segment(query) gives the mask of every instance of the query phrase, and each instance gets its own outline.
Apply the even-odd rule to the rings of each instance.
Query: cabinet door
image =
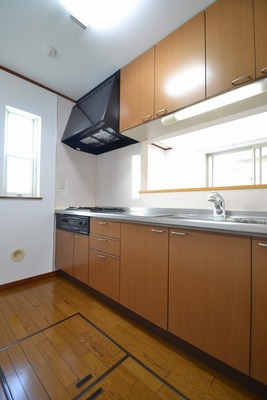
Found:
[[[56,245],[55,260],[55,264],[56,268],[62,270],[68,274],[73,276],[73,234],[69,232],[60,229],[56,229]]]
[[[251,349],[251,368],[250,375],[257,380],[267,385],[267,240],[253,239],[252,242],[252,326]]]
[[[120,131],[124,131],[133,127],[152,120],[154,116],[154,47],[153,47],[121,69],[120,80]]]
[[[219,0],[206,9],[206,65],[207,71],[206,80],[207,97],[212,96],[221,92],[231,89],[255,79],[255,64],[254,41],[253,7],[252,0]]]
[[[102,253],[91,249],[90,252],[90,259],[89,263],[90,267],[89,272],[89,285],[98,291],[104,294],[115,301],[119,301],[119,276],[120,262],[119,258],[113,257],[107,254]]]
[[[266,32],[267,10],[267,0],[254,0],[254,9],[255,31],[255,42],[256,64],[256,77],[258,78],[267,77],[267,55],[266,36]]]
[[[201,100],[205,99],[205,46],[204,23],[204,12],[202,12],[155,45],[155,116],[159,117],[165,114]]]
[[[251,243],[249,238],[241,238],[232,236],[185,231],[170,229],[169,278],[169,331],[193,345],[229,365],[247,374],[249,370],[250,324],[250,275],[251,267],[250,263]]]
[[[150,321],[163,328],[167,329],[167,297],[168,275],[168,234],[167,229],[156,227],[123,223],[121,227],[121,265],[120,288],[120,302],[125,306]]]
[[[88,264],[89,242],[89,236],[85,235],[74,234],[74,244],[73,267],[73,276],[77,279],[84,283],[88,284]]]

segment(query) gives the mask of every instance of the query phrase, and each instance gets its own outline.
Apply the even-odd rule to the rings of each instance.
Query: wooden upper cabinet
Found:
[[[267,241],[260,239],[253,239],[252,242],[252,317],[251,340],[251,366],[250,375],[257,380],[267,385],[267,290],[266,292],[267,284]]]
[[[254,0],[254,12],[255,34],[255,45],[256,67],[256,78],[260,78],[267,77],[267,57],[266,34],[267,10],[267,0]]]
[[[127,65],[121,69],[120,82],[120,130],[121,132],[149,121],[154,118],[154,47],[153,47]]]
[[[204,99],[205,97],[205,45],[204,22],[204,13],[203,11],[161,41],[155,45],[155,117],[159,117],[163,115]]]
[[[236,87],[255,79],[255,63],[254,40],[253,5],[252,0],[219,0],[206,9],[206,95],[209,97]]]

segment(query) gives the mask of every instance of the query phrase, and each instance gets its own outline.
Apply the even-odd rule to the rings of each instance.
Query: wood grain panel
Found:
[[[235,237],[228,235],[221,235],[187,231],[175,229],[170,230],[169,317],[169,330],[179,337],[239,370],[248,374],[249,370],[250,338],[250,297],[251,251],[250,238]]]
[[[255,64],[254,41],[253,6],[252,0],[221,0],[214,3],[206,9],[206,93],[207,97],[213,96],[224,91],[235,88],[232,81],[242,77],[246,77],[238,82],[241,84],[255,79]]]

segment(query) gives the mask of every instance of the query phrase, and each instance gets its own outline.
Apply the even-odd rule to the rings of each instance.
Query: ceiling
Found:
[[[69,18],[69,13],[63,6],[60,0],[0,0],[0,66],[13,71],[49,88],[67,97],[76,100],[128,63],[213,2],[215,0],[141,0],[129,19],[125,20],[120,26],[106,29],[88,28],[84,30]],[[56,57],[49,57],[45,50],[46,46],[53,46],[57,52]],[[93,0],[99,2],[102,0]]]

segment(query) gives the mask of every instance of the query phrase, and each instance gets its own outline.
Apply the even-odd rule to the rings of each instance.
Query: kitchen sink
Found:
[[[175,214],[170,217],[173,218],[181,219],[194,220],[205,221],[226,222],[238,223],[257,224],[267,224],[267,217],[263,217],[243,216],[228,216],[227,215],[225,219],[215,219],[213,215],[209,214],[201,214],[187,213],[184,213],[180,214]]]
[[[254,224],[267,224],[267,218],[261,217],[245,217],[247,216],[238,217],[232,216],[234,217],[227,217],[226,221],[231,222],[243,223]]]

